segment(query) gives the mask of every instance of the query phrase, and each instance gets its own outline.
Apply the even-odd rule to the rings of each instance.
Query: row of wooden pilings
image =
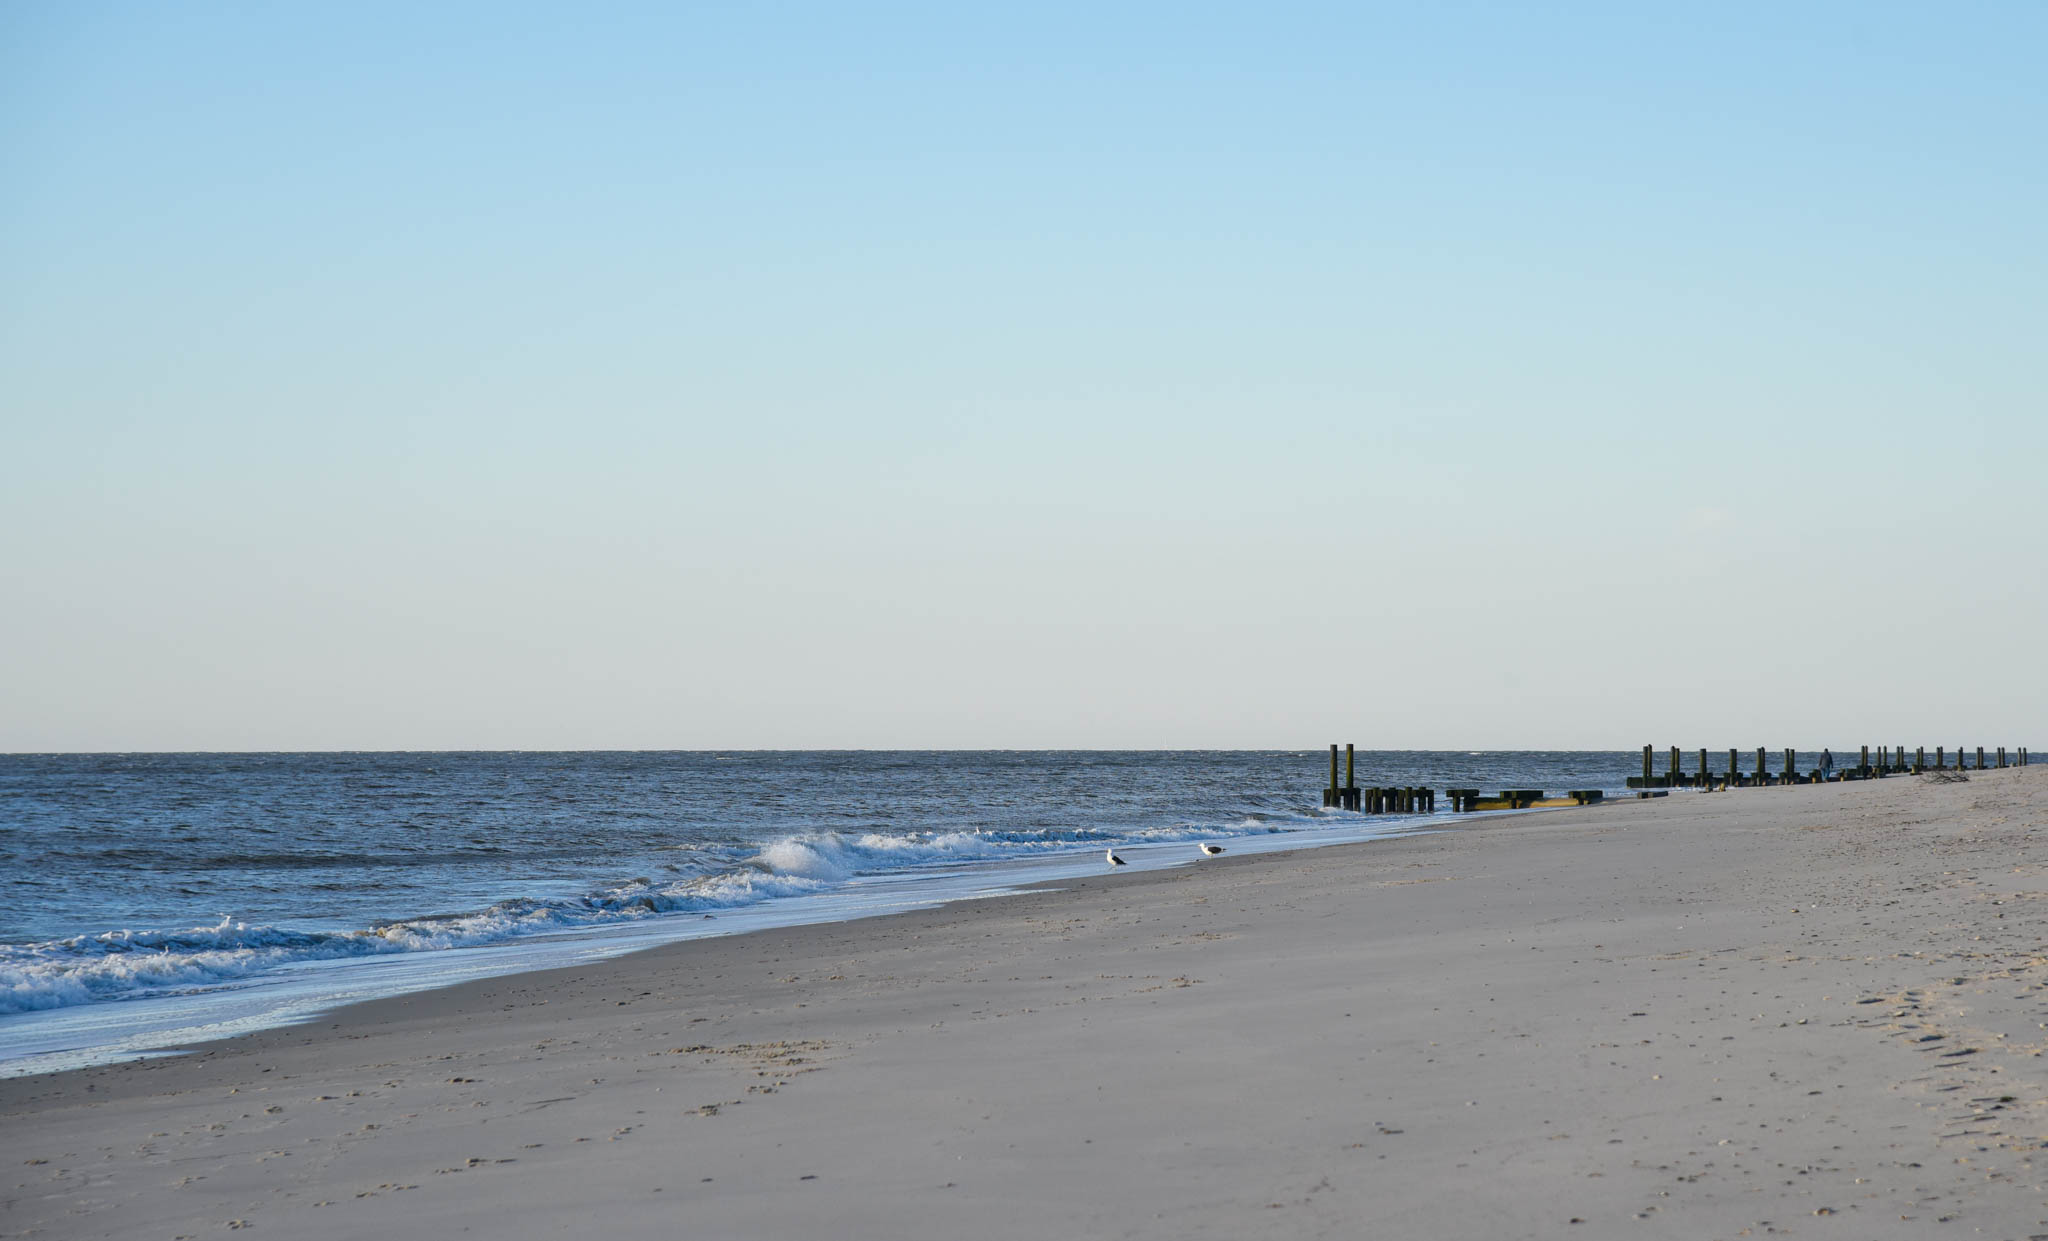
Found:
[[[1904,747],[1878,746],[1875,763],[1869,746],[1863,746],[1856,765],[1834,765],[1828,751],[1821,765],[1803,774],[1797,770],[1797,750],[1783,749],[1780,771],[1769,771],[1769,748],[1757,747],[1752,771],[1740,771],[1741,750],[1729,748],[1727,769],[1718,774],[1711,771],[1708,748],[1699,749],[1697,772],[1685,772],[1683,750],[1670,746],[1667,772],[1655,774],[1655,746],[1642,747],[1642,775],[1625,781],[1641,797],[1663,796],[1662,790],[1681,787],[1720,788],[1817,783],[1949,770],[1947,747],[1936,747],[1931,765],[1924,747],[1916,749],[1909,763]],[[1371,814],[1432,813],[1436,808],[1436,792],[1433,788],[1412,786],[1357,786],[1354,745],[1343,745],[1342,783],[1339,779],[1339,745],[1330,745],[1329,785],[1324,791],[1322,806]],[[1601,790],[1574,790],[1554,800],[1540,790],[1505,790],[1491,798],[1470,787],[1444,790],[1454,812],[1592,804],[1604,799]],[[2027,766],[2030,756],[2027,748],[2019,747],[2010,765],[2006,748],[1995,746],[1995,767]],[[1975,770],[1993,767],[1993,756],[1982,746],[1975,748]],[[1956,748],[1953,767],[1957,772],[1971,769],[1964,747]]]
[[[1338,782],[1338,745],[1332,744],[1330,748],[1330,782],[1324,793],[1323,806],[1372,814],[1407,813],[1430,813],[1435,810],[1436,794],[1432,788],[1412,786],[1357,786],[1355,782],[1355,754],[1353,744],[1344,745],[1344,780],[1342,786]]]
[[[1369,814],[1434,813],[1438,799],[1434,788],[1413,786],[1357,786],[1355,779],[1355,751],[1349,743],[1343,747],[1343,779],[1340,785],[1338,745],[1330,745],[1330,780],[1323,797],[1323,807],[1363,812]],[[1601,790],[1575,790],[1560,799],[1549,799],[1543,790],[1506,790],[1490,798],[1475,788],[1453,788],[1444,790],[1453,810],[1460,812],[1594,803],[1603,799]]]
[[[1753,769],[1746,773],[1740,770],[1741,751],[1731,747],[1726,770],[1718,774],[1711,772],[1708,749],[1699,749],[1697,771],[1685,772],[1682,749],[1670,746],[1667,770],[1662,776],[1654,772],[1654,746],[1643,746],[1643,775],[1627,779],[1629,788],[1641,790],[1664,789],[1679,787],[1746,787],[1866,779],[1950,769],[1946,747],[1935,747],[1933,763],[1929,764],[1925,747],[1917,747],[1909,762],[1905,747],[1878,746],[1874,763],[1870,746],[1861,747],[1858,763],[1834,765],[1828,751],[1821,765],[1803,774],[1797,770],[1797,750],[1785,748],[1779,772],[1770,773],[1767,747],[1757,747]],[[1994,765],[1984,746],[1975,747],[1975,769],[1984,770]],[[1965,747],[1956,747],[1953,770],[1971,770]],[[1995,747],[1995,768],[2009,766],[2006,746]],[[2010,766],[2028,766],[2029,751],[2020,746]]]

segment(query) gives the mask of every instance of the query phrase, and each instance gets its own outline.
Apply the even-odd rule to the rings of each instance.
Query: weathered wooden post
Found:
[[[1997,747],[1997,764],[1998,768],[2003,769],[2007,766],[2005,747]]]
[[[1859,774],[1864,777],[1868,777],[1870,773],[1869,752],[1869,747],[1865,744],[1861,749],[1861,758],[1859,766]]]
[[[1651,788],[1653,777],[1653,747],[1646,744],[1643,748],[1642,765],[1642,779],[1644,788]]]
[[[1925,771],[1924,751],[1924,747],[1916,747],[1916,755],[1913,769],[1915,774],[1919,774]]]
[[[1796,752],[1794,748],[1785,748],[1784,753],[1783,774],[1786,782],[1791,783],[1797,782],[1796,761]]]
[[[1766,748],[1759,746],[1756,751],[1756,782],[1758,786],[1766,786],[1771,783],[1767,771]]]
[[[1681,786],[1682,765],[1680,747],[1670,746],[1668,781],[1669,787],[1676,788]]]
[[[1937,755],[1936,770],[1945,770],[1945,747],[1937,746]]]
[[[1338,746],[1333,742],[1329,747],[1329,783],[1324,795],[1323,804],[1325,808],[1333,808],[1339,806],[1338,761]]]
[[[1976,749],[1977,758],[1976,769],[1981,771],[1986,769],[1985,760],[1985,747],[1979,746]]]

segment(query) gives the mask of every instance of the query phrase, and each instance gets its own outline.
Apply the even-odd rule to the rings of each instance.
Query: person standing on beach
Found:
[[[1823,776],[1831,774],[1834,767],[1834,763],[1830,750],[1824,748],[1820,761],[1819,768]]]

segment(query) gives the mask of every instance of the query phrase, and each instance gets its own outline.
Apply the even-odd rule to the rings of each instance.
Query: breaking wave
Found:
[[[1227,826],[1188,823],[1120,833],[1082,827],[892,833],[875,831],[801,833],[774,839],[755,854],[716,872],[660,881],[638,877],[567,899],[510,898],[478,911],[395,920],[352,930],[325,931],[253,924],[225,916],[216,924],[179,929],[117,930],[37,943],[0,945],[0,1015],[233,985],[285,965],[484,946],[518,938],[672,915],[703,913],[831,890],[858,876],[1083,851],[1101,847],[1270,833],[1285,830],[1255,816]]]

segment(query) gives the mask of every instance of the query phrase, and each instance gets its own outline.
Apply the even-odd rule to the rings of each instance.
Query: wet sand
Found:
[[[2048,1074],[2040,1057],[2048,1031],[2048,774],[2029,767],[1936,786],[1915,779],[1705,794],[1472,821],[1430,835],[1102,878],[931,911],[680,944],[583,968],[501,978],[347,1008],[316,1024],[209,1045],[185,1057],[0,1082],[0,1235],[40,1237],[397,1236],[785,1238],[1124,1237],[2025,1237],[2048,1233]]]

